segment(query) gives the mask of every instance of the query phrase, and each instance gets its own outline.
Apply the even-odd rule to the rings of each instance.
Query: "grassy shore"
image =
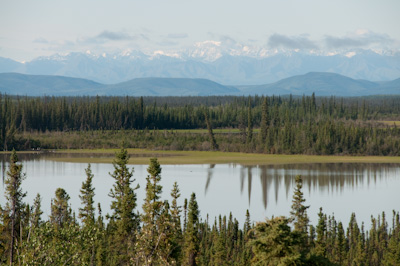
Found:
[[[398,126],[396,127],[400,126],[400,121],[379,121],[381,122],[385,125],[392,126]]]
[[[230,163],[246,165],[260,165],[310,163],[400,163],[400,157],[378,156],[326,156],[304,155],[274,155],[262,154],[226,152],[192,151],[158,151],[139,149],[127,149],[131,157],[129,163],[132,164],[148,164],[151,157],[158,157],[160,164],[223,164]],[[74,154],[74,156],[66,157],[47,157],[51,160],[69,162],[94,163],[111,163],[114,155],[117,149],[85,149],[81,150],[57,150],[56,153],[65,153]],[[99,156],[92,156],[96,154]]]

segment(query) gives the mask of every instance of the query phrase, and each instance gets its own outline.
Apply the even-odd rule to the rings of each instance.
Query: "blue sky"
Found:
[[[161,50],[171,50],[192,47],[195,43],[211,40],[234,44],[238,43],[266,48],[313,49],[325,50],[367,48],[386,50],[400,50],[400,15],[400,1],[396,0],[274,0],[249,0],[245,1],[229,0],[204,0],[200,1],[184,0],[116,0],[112,1],[96,0],[71,0],[65,1],[43,0],[0,0],[0,56],[20,61],[28,61],[36,57],[60,53],[93,51],[95,53],[123,51],[127,49],[148,51]]]

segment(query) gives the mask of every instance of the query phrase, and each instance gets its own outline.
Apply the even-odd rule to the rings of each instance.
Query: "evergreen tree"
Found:
[[[133,172],[128,169],[127,165],[129,158],[127,150],[123,148],[117,153],[113,162],[114,172],[109,174],[114,178],[115,182],[109,194],[112,199],[111,205],[112,215],[107,217],[111,220],[109,226],[113,233],[111,248],[110,252],[112,253],[112,263],[124,264],[128,263],[130,255],[133,251],[134,244],[136,240],[137,232],[139,225],[139,220],[138,215],[134,212],[137,202],[135,190],[139,188],[139,185],[132,189],[131,185],[136,179],[132,180]]]
[[[207,110],[204,110],[204,114],[205,120],[207,127],[209,137],[211,145],[213,150],[218,150],[218,144],[216,142],[212,129],[211,122],[209,121],[208,114]]]
[[[41,216],[43,213],[43,211],[41,209],[41,200],[42,200],[39,193],[38,193],[34,200],[34,202],[32,208],[31,220],[30,222],[32,227],[35,227],[33,228],[40,226],[41,222],[42,222],[41,217]]]
[[[325,257],[326,255],[326,234],[327,230],[326,219],[326,215],[323,214],[322,209],[321,207],[320,210],[318,214],[319,218],[317,227],[316,228],[317,238],[315,244],[315,252],[317,256]]]
[[[23,243],[18,244],[18,240],[23,238],[21,234],[23,228],[21,228],[23,213],[25,206],[22,199],[26,196],[26,192],[22,192],[22,182],[25,178],[25,174],[22,173],[22,164],[17,163],[19,162],[18,157],[15,150],[13,150],[10,159],[10,164],[9,169],[7,172],[7,177],[5,181],[6,186],[5,191],[6,204],[5,208],[2,212],[4,226],[3,231],[6,231],[9,246],[4,250],[8,250],[8,254],[4,256],[8,256],[9,265],[13,265],[14,261],[14,252],[16,247],[21,245]]]
[[[81,200],[83,207],[84,208],[79,208],[79,212],[78,216],[82,221],[85,226],[90,227],[88,226],[93,226],[95,221],[94,212],[95,211],[94,204],[94,195],[95,195],[93,186],[92,185],[93,175],[91,170],[91,166],[89,163],[87,169],[85,169],[86,177],[87,175],[86,181],[82,183],[82,186],[80,191],[81,195],[78,196]]]
[[[247,142],[250,143],[251,143],[253,136],[253,121],[252,112],[251,103],[251,99],[249,96],[248,103],[248,119],[247,136]]]
[[[199,218],[199,211],[195,193],[192,193],[189,203],[188,212],[187,227],[184,235],[183,262],[184,265],[194,266],[198,264],[196,260],[199,250],[199,238],[198,234]]]
[[[139,265],[158,265],[168,262],[162,260],[164,259],[162,254],[166,251],[162,249],[170,248],[162,245],[166,244],[167,232],[163,231],[166,224],[161,224],[169,222],[166,220],[161,222],[161,215],[163,212],[163,203],[160,199],[162,191],[162,186],[159,184],[161,180],[161,167],[156,158],[150,158],[150,164],[147,170],[149,174],[146,179],[147,180],[146,191],[146,198],[143,207],[143,213],[141,216],[141,220],[143,224],[137,244],[137,252],[138,250],[137,259]]]
[[[254,255],[252,261],[253,265],[300,265],[303,263],[304,259],[298,249],[298,247],[301,243],[300,239],[296,231],[292,232],[289,225],[289,219],[283,216],[270,219],[265,222],[258,222],[253,230],[254,234],[254,239],[250,242]]]
[[[305,240],[306,241],[304,244],[307,242],[306,239],[308,232],[307,232],[309,224],[309,219],[307,213],[307,209],[310,207],[304,205],[305,201],[302,190],[302,179],[300,175],[297,175],[295,179],[296,185],[293,196],[293,197],[290,215],[291,213],[291,220],[293,221],[294,225],[294,230],[301,232],[304,236]]]
[[[267,135],[268,125],[268,99],[269,98],[265,97],[262,105],[262,109],[260,127],[259,140],[261,145],[265,145],[265,143]]]
[[[95,258],[95,253],[96,249],[95,245],[97,234],[95,224],[95,219],[94,214],[95,210],[94,205],[94,189],[92,185],[93,175],[91,170],[91,166],[89,163],[88,166],[85,170],[86,176],[86,181],[82,183],[79,197],[81,200],[83,207],[79,208],[79,212],[78,217],[81,219],[84,226],[82,232],[85,237],[83,240],[83,251],[82,260],[86,263],[84,264],[93,265]]]
[[[52,199],[50,220],[54,227],[58,229],[62,228],[65,225],[67,225],[73,221],[72,214],[71,216],[72,211],[70,207],[68,202],[70,198],[70,197],[65,190],[61,188],[57,188],[55,194],[56,198]]]
[[[185,233],[187,226],[187,210],[188,202],[186,197],[184,200],[184,207],[183,205],[184,211],[184,217],[183,230]]]
[[[175,261],[179,262],[181,257],[181,248],[183,239],[182,238],[181,220],[180,215],[182,206],[179,206],[177,202],[181,194],[177,183],[178,182],[174,182],[173,188],[171,192],[172,202],[171,209],[172,229],[173,233],[172,242],[172,251],[171,256]]]
[[[338,227],[338,232],[335,245],[335,249],[337,254],[336,258],[336,262],[340,265],[342,265],[344,262],[346,258],[346,240],[342,222],[339,222]]]

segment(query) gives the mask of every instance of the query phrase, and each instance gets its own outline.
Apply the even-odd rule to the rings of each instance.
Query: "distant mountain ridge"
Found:
[[[235,86],[244,84],[249,85],[269,84],[290,77],[310,72],[331,72],[357,79],[361,79],[377,81],[386,81],[395,79],[400,76],[400,53],[383,54],[368,50],[357,50],[349,52],[326,54],[301,51],[252,50],[247,47],[223,47],[215,42],[198,46],[195,50],[172,53],[157,51],[152,54],[145,54],[140,51],[128,51],[121,53],[96,55],[89,53],[74,53],[37,58],[28,62],[21,63],[5,58],[0,58],[0,73],[7,73],[11,72],[36,75],[54,75],[88,79],[104,84],[114,84],[137,78],[155,77],[172,78],[199,78],[212,80],[221,84],[227,84]]]
[[[223,95],[236,94],[240,91],[233,87],[224,86],[215,82],[204,79],[164,78],[140,78],[112,85],[102,84],[89,80],[84,79],[59,76],[35,75],[29,75],[14,73],[0,73],[0,92],[12,95],[43,96],[43,95],[54,96],[123,96],[127,95],[134,96],[192,96]]]
[[[230,86],[222,85],[213,81],[205,79],[173,78],[139,78],[124,82],[111,85],[98,83],[90,80],[59,76],[27,75],[15,73],[0,73],[0,93],[5,93],[11,95],[41,96],[45,95],[54,96],[134,96],[197,96],[220,95],[286,95],[290,94],[295,95],[309,95],[314,92],[317,96],[356,96],[379,95],[400,95],[400,78],[395,80],[384,82],[375,82],[364,80],[356,80],[348,77],[333,73],[311,72],[306,74],[290,77],[271,84],[257,85]]]
[[[244,93],[248,92],[251,94],[262,94],[267,91],[271,94],[288,95],[286,94],[300,95],[304,94],[309,95],[314,92],[320,96],[328,96],[332,95],[345,96],[357,96],[383,94],[400,94],[400,84],[394,81],[388,82],[373,82],[365,80],[356,80],[348,77],[333,73],[310,72],[304,75],[295,76],[281,80],[275,83],[256,86],[237,86]]]

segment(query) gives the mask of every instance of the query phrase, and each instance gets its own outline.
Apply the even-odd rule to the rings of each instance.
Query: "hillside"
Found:
[[[337,74],[329,73],[312,72],[307,74],[287,78],[271,84],[259,85],[251,86],[247,85],[241,86],[227,86],[205,79],[173,78],[139,78],[112,85],[108,85],[99,83],[89,80],[59,76],[28,75],[12,73],[0,73],[0,92],[3,93],[16,95],[39,96],[47,95],[54,96],[84,96],[82,95],[94,96],[98,95],[103,96],[193,96],[222,95],[286,95],[290,94],[295,95],[311,95],[314,91],[317,96],[350,96],[385,95],[400,94],[400,79],[386,82],[374,82],[363,80],[357,80]]]
[[[39,96],[47,95],[56,96],[72,96],[91,95],[95,95],[97,90],[104,86],[101,84],[90,80],[60,76],[29,75],[13,73],[0,73],[0,92],[3,93],[16,95]]]
[[[239,92],[236,88],[224,86],[215,82],[205,79],[163,78],[140,78],[112,85],[107,85],[94,82],[89,80],[59,76],[28,75],[13,73],[0,73],[0,92],[3,93],[16,95],[39,96],[47,95],[56,96],[81,96],[85,95],[92,96],[100,95],[109,96],[123,96],[127,95],[132,96],[195,96],[218,95],[224,95],[235,94]]]
[[[112,94],[115,95],[148,96],[196,96],[219,95],[227,95],[239,93],[238,89],[225,86],[209,80],[203,79],[173,78],[138,78],[125,82],[109,86],[104,90],[106,95]]]
[[[400,94],[400,81],[398,80],[387,82],[374,82],[363,80],[357,80],[337,74],[333,73],[312,72],[304,75],[295,76],[281,80],[275,83],[255,86],[238,86],[241,92],[245,94],[286,95],[288,94],[299,95],[305,94],[310,96],[314,91],[317,96],[329,96],[333,95],[338,96],[362,96],[380,94]]]

